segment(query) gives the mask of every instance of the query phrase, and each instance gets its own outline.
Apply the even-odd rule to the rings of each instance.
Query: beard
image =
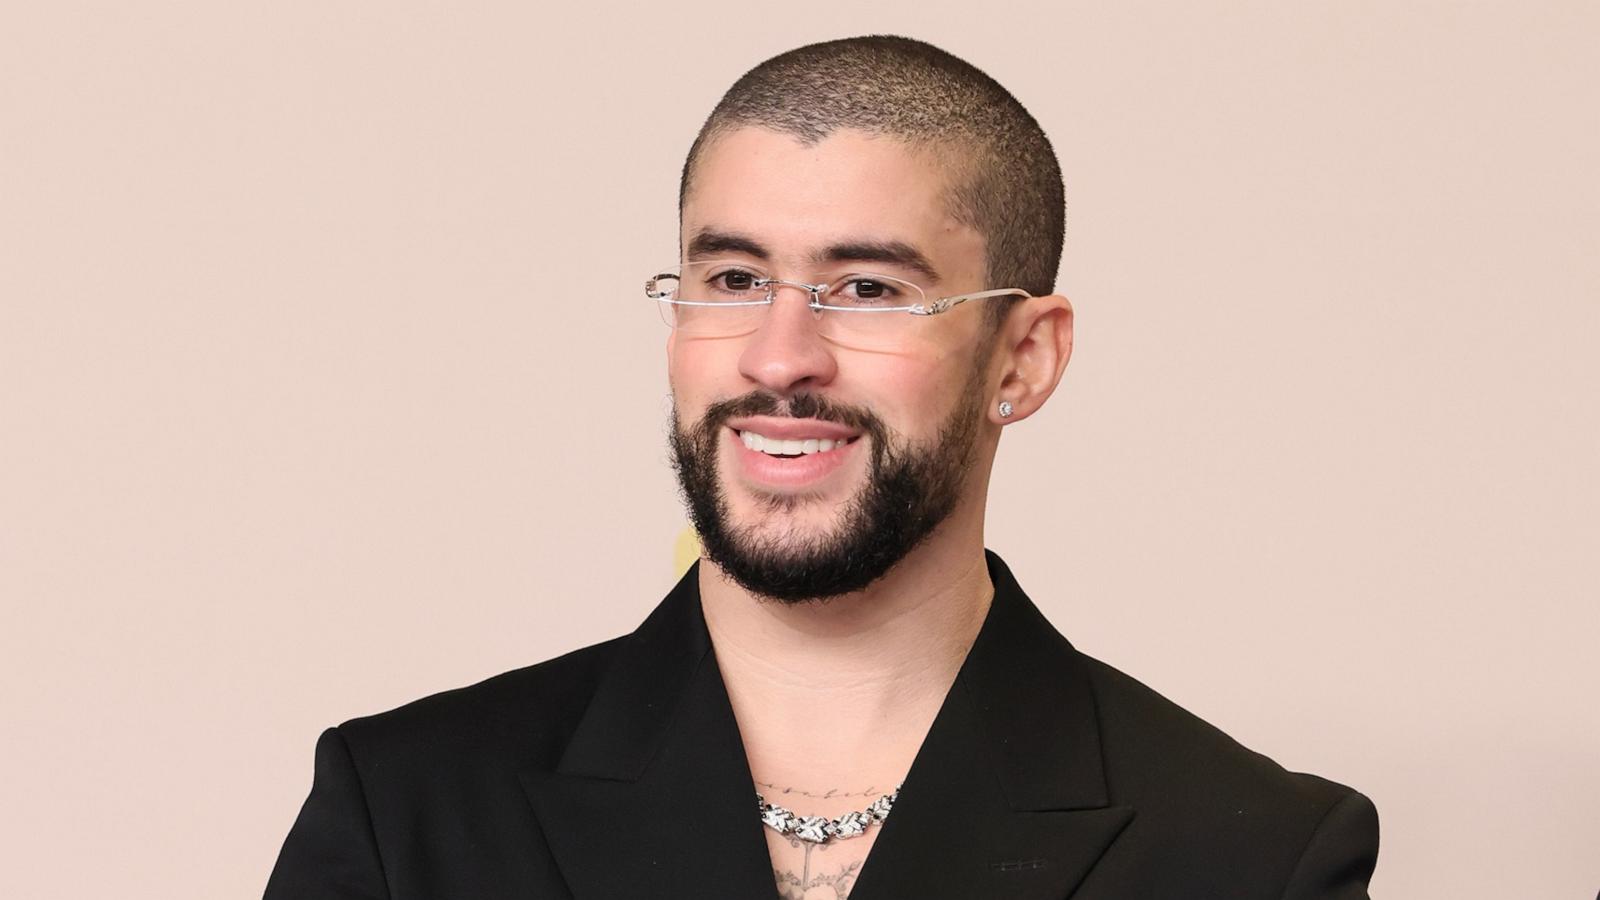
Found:
[[[786,402],[760,391],[712,404],[695,426],[686,430],[674,403],[670,447],[680,489],[706,557],[751,594],[788,604],[823,600],[859,591],[881,578],[932,533],[954,510],[975,458],[981,403],[981,373],[976,372],[963,387],[958,405],[930,443],[909,442],[888,428],[869,408],[839,404],[812,393],[792,395]],[[822,534],[759,534],[755,523],[738,526],[731,522],[726,495],[718,471],[718,449],[725,424],[731,418],[757,415],[813,418],[852,427],[871,439],[867,483],[848,501],[835,530]],[[811,498],[803,493],[761,496],[767,514],[788,513]]]

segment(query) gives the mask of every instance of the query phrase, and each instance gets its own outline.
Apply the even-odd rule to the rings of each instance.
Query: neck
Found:
[[[888,573],[863,591],[818,602],[786,604],[755,597],[708,563],[701,563],[700,582],[702,606],[713,646],[757,780],[811,780],[794,786],[809,790],[817,780],[848,791],[856,780],[875,782],[902,777],[978,632],[994,595],[983,553],[981,515],[975,523],[956,514]]]

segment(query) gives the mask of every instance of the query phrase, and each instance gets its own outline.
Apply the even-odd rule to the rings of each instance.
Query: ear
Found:
[[[989,404],[988,417],[993,424],[1002,425],[1022,420],[1037,411],[1053,393],[1060,381],[1071,354],[1073,342],[1073,310],[1069,301],[1061,295],[1025,298],[1011,310],[1001,328],[995,354],[1000,377]],[[998,410],[1001,401],[1010,402],[1013,415],[1002,417]]]

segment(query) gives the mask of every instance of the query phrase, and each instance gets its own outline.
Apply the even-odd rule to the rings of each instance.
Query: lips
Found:
[[[853,456],[860,437],[836,425],[825,429],[807,429],[803,422],[781,429],[764,428],[787,433],[772,434],[753,428],[730,428],[727,432],[728,451],[732,454],[739,479],[751,487],[763,491],[817,490]]]

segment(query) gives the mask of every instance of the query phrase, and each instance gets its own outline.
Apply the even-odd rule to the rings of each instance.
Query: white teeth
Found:
[[[742,443],[749,449],[771,455],[795,456],[826,452],[849,444],[850,439],[839,440],[827,439],[778,439],[768,438],[752,431],[740,431],[739,435]]]

